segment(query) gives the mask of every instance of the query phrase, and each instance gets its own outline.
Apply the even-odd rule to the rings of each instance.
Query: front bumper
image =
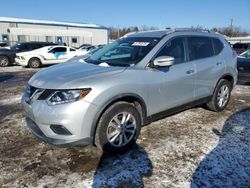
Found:
[[[93,145],[93,140],[92,129],[93,121],[97,112],[98,108],[94,105],[83,100],[65,104],[50,106],[43,100],[37,100],[30,104],[26,103],[23,97],[22,102],[25,111],[27,115],[27,125],[31,130],[35,136],[47,143],[54,145],[63,147],[74,146]],[[67,129],[71,134],[67,135],[58,134],[51,129],[51,125],[60,125]]]
[[[31,118],[26,117],[26,123],[29,128],[36,137],[41,140],[45,142],[46,143],[60,147],[69,147],[82,146],[91,145],[93,141],[92,138],[87,138],[81,139],[77,141],[69,142],[68,140],[60,139],[56,139],[47,137],[36,124],[35,122],[30,119]]]
[[[22,60],[18,58],[15,58],[15,61],[17,65],[26,66],[28,66],[28,62],[26,60]]]

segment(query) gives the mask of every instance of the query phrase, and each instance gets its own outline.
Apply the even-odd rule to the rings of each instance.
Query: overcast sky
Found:
[[[53,20],[59,21],[80,22],[93,23],[103,25],[108,27],[111,26],[119,27],[128,26],[140,26],[144,25],[151,26],[156,26],[160,28],[171,27],[187,27],[200,25],[208,28],[217,27],[224,27],[230,25],[230,20],[233,19],[233,25],[250,31],[250,0],[174,0],[170,1],[162,0],[152,0],[148,1],[136,0],[127,0],[123,1],[115,0],[91,0],[87,1],[83,0],[10,0],[6,1],[2,1],[1,7],[0,16]]]

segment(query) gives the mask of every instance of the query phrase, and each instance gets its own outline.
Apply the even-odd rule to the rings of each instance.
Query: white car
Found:
[[[16,56],[15,60],[18,65],[31,67],[32,68],[37,68],[43,66],[41,65],[49,64],[53,64],[65,62],[71,58],[74,57],[81,55],[84,55],[86,52],[69,47],[65,46],[47,46],[38,49],[27,52],[17,53]]]

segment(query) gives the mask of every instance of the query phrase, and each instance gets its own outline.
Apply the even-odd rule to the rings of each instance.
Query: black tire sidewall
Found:
[[[214,101],[215,106],[217,111],[219,111],[219,112],[224,110],[227,106],[230,100],[232,87],[230,82],[226,80],[223,79],[222,81],[221,79],[217,86],[215,91],[213,99]],[[229,89],[229,96],[226,104],[222,107],[221,108],[218,104],[218,99],[217,101],[218,94],[220,90],[223,85],[227,85],[227,86]]]
[[[136,108],[131,104],[123,102],[121,103],[117,103],[108,108],[103,114],[100,119],[97,126],[96,137],[96,145],[105,152],[110,153],[116,154],[117,153],[121,153],[125,151],[131,147],[136,141],[140,133],[141,127],[141,119],[140,114]],[[131,113],[135,117],[136,123],[136,132],[133,138],[127,145],[120,147],[116,147],[111,145],[108,140],[106,132],[107,132],[108,125],[112,118],[120,112],[127,112]]]
[[[6,58],[8,62],[7,65],[2,66],[0,63],[0,67],[6,67],[10,65],[10,59],[6,56],[2,56],[1,54],[0,58]]]

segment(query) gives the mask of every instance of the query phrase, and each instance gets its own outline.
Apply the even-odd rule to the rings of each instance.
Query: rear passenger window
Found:
[[[215,55],[217,55],[222,51],[223,47],[223,46],[222,42],[218,39],[213,38],[212,40],[213,42],[214,49]]]
[[[188,38],[189,48],[189,54],[190,60],[193,60],[205,58],[209,57],[214,56],[213,48],[212,43],[210,38],[206,37],[190,37]]]
[[[175,58],[175,64],[177,63],[181,63],[186,61],[185,50],[185,38],[183,37],[179,37],[181,38],[176,38],[171,40],[167,42],[163,49],[161,49],[159,53],[158,53],[156,57],[165,56],[170,56]]]

